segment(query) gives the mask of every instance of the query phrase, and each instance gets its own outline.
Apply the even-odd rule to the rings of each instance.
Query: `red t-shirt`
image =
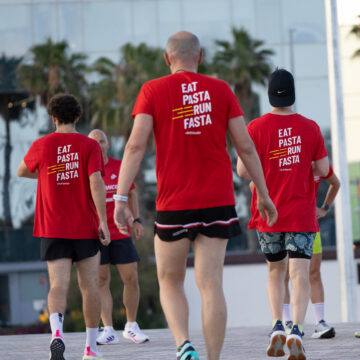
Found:
[[[228,127],[228,120],[243,114],[240,104],[228,84],[223,81],[192,72],[182,72],[156,79],[145,83],[140,92],[133,111],[133,116],[143,113],[152,115],[154,123],[153,127],[157,154],[156,159],[156,168],[158,192],[156,207],[158,211],[196,209],[230,205],[235,204],[233,186],[231,161],[226,150],[226,134]]]
[[[116,193],[118,181],[118,177],[121,164],[121,160],[117,160],[110,157],[108,157],[108,161],[105,167],[105,174],[103,178],[106,188],[106,206],[108,227],[110,232],[110,236],[111,240],[118,240],[123,239],[129,236],[121,234],[115,224],[114,219],[114,202],[113,195]],[[132,183],[130,191],[136,187]],[[129,226],[127,231],[130,232]]]
[[[324,177],[314,176],[315,188],[315,196],[317,197],[318,190],[321,180],[323,179],[325,180],[332,176],[334,173],[333,169],[330,164],[329,169],[329,173]]]
[[[91,194],[89,176],[96,171],[104,172],[104,167],[101,149],[97,142],[79,133],[53,133],[37,140],[32,144],[24,159],[27,168],[32,172],[38,171],[37,195],[34,226],[34,236],[48,238],[91,239],[98,238],[98,218]]]
[[[257,196],[255,188],[253,195],[251,208],[252,216],[248,228],[255,228],[262,232],[315,232],[319,231],[318,223],[316,219],[314,175],[312,169],[312,162],[326,157],[327,153],[319,126],[315,122],[297,114],[283,116],[269,113],[251,122],[248,126],[248,131],[253,140],[260,158],[270,196],[278,211],[278,221],[270,228],[261,217],[256,207]]]

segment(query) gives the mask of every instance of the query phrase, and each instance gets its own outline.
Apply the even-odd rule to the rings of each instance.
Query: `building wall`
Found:
[[[342,72],[344,108],[346,144],[347,156],[348,162],[360,163],[360,149],[358,141],[358,134],[360,134],[360,87],[359,83],[360,73],[360,56],[356,58],[353,57],[354,52],[358,49],[360,49],[360,39],[354,36],[349,34],[352,26],[348,25],[342,25],[339,32],[340,38],[341,52]]]
[[[23,56],[32,45],[42,43],[49,37],[55,41],[66,40],[72,51],[87,53],[90,63],[102,55],[108,57],[115,61],[119,60],[119,48],[127,42],[137,44],[144,42],[152,46],[165,47],[167,39],[172,33],[184,29],[191,31],[198,35],[203,46],[210,56],[215,52],[215,39],[231,40],[231,26],[244,27],[252,36],[265,42],[265,46],[274,50],[275,54],[272,58],[273,67],[285,67],[295,72],[297,92],[297,110],[318,122],[321,127],[329,127],[329,103],[327,71],[325,13],[323,0],[231,0],[50,0],[0,0],[0,52],[10,56]],[[261,112],[267,112],[269,108],[265,87],[256,87],[260,94]],[[290,36],[291,30],[293,35],[293,52],[291,52]],[[294,55],[292,67],[291,53]]]

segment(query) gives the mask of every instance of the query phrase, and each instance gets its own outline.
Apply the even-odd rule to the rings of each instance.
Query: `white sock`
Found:
[[[109,331],[107,332],[114,331],[113,326],[105,326],[104,329],[104,331]]]
[[[62,337],[63,335],[63,322],[64,318],[63,314],[59,313],[52,313],[49,318],[50,322],[51,332],[52,330],[52,336],[55,336],[57,332],[58,330],[60,334]]]
[[[317,324],[322,320],[324,320],[324,303],[314,303],[313,305],[315,316],[316,324]]]
[[[127,322],[125,325],[125,327],[129,327],[132,328],[136,325],[136,321],[134,322]]]
[[[291,321],[291,308],[290,304],[283,304],[283,319],[284,323],[289,322],[287,321]]]
[[[85,348],[90,347],[92,351],[96,352],[98,351],[96,341],[98,334],[98,328],[90,328],[86,327],[86,343]]]

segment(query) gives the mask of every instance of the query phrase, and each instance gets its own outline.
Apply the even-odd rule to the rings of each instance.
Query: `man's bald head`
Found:
[[[101,148],[103,156],[104,162],[107,163],[107,154],[110,147],[110,143],[106,135],[102,130],[98,129],[93,129],[88,135],[88,137],[98,142]]]
[[[108,139],[106,135],[102,130],[98,129],[93,129],[88,135],[88,137],[93,139],[96,140],[99,138],[103,138],[104,140],[108,141]]]
[[[171,36],[168,40],[167,45],[167,53],[171,60],[178,60],[182,62],[188,63],[190,61],[198,61],[201,51],[200,44],[199,40],[196,35],[186,31],[180,31]]]

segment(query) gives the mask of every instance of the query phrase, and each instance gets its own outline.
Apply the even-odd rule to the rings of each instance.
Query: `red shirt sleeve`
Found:
[[[135,190],[135,186],[134,183],[132,183],[129,191],[133,190],[134,188]]]
[[[132,114],[133,119],[137,114],[143,113],[146,114],[153,116],[153,110],[151,98],[151,90],[147,82],[142,87],[136,100]]]
[[[319,126],[316,123],[315,135],[314,144],[315,144],[313,156],[313,160],[316,161],[321,159],[327,156],[328,154],[325,146],[323,137],[320,130]]]
[[[39,153],[37,145],[37,141],[33,142],[30,148],[24,158],[24,160],[25,164],[30,172],[35,172],[39,167]]]
[[[231,89],[228,84],[226,84],[226,88],[228,93],[227,95],[229,99],[228,114],[227,118],[229,119],[244,115],[243,109],[242,108],[236,96]]]
[[[103,158],[100,146],[95,140],[92,141],[94,141],[91,145],[88,160],[88,176],[95,172],[100,171],[102,176],[105,176],[105,170]]]

